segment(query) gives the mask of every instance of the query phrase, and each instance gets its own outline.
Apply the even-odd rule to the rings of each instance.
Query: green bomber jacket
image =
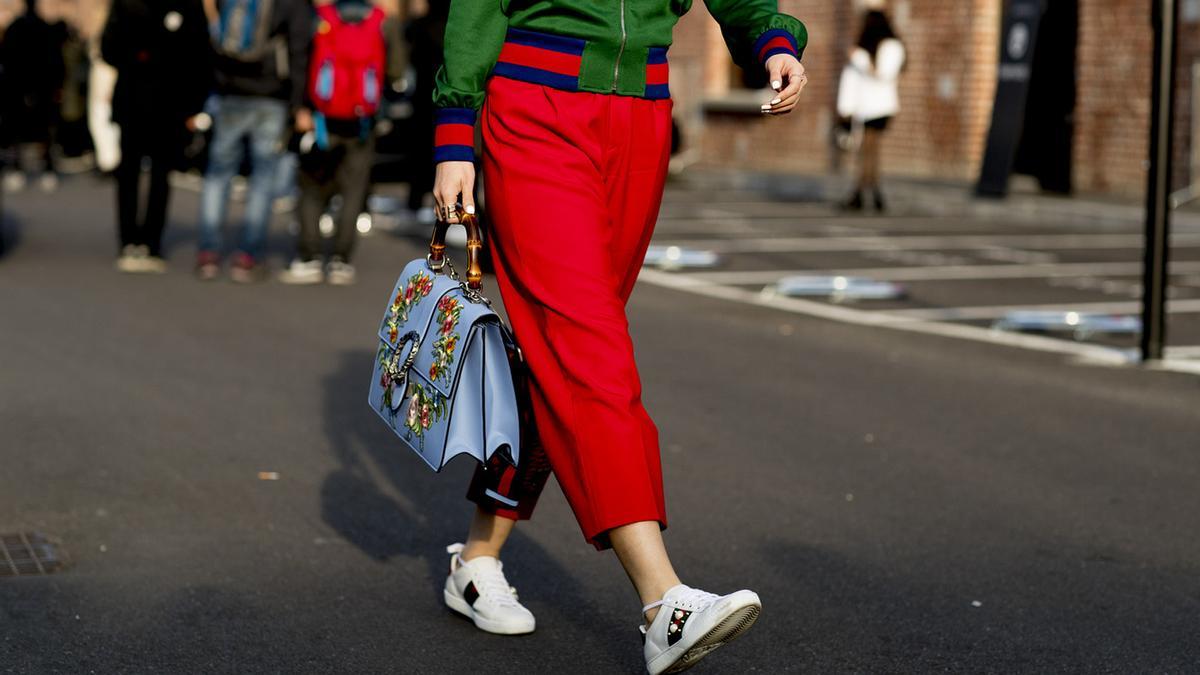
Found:
[[[434,103],[437,108],[434,161],[473,161],[475,117],[483,102],[488,77],[498,76],[532,82],[560,89],[650,98],[668,98],[666,56],[675,24],[690,8],[693,0],[452,0],[445,38],[444,64],[436,76]],[[715,17],[734,60],[743,67],[758,67],[774,54],[787,53],[799,57],[807,43],[807,30],[798,19],[778,12],[776,0],[705,0],[709,12]]]

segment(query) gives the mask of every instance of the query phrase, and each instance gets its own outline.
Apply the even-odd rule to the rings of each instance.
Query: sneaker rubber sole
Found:
[[[756,596],[754,603],[737,608],[700,638],[670,665],[661,670],[654,669],[652,663],[648,670],[666,675],[682,672],[692,667],[709,654],[739,638],[754,625],[761,613],[761,605]]]
[[[285,272],[278,275],[278,280],[282,283],[288,285],[315,285],[323,283],[326,280],[322,274],[310,275],[297,275]]]
[[[449,609],[473,621],[477,628],[489,633],[501,635],[519,635],[532,633],[535,627],[514,626],[499,623],[476,614],[471,606],[462,598],[447,588],[444,592],[444,601]]]

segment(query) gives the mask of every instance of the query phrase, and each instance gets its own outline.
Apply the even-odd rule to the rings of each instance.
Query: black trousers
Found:
[[[162,255],[162,239],[169,200],[170,187],[168,182],[169,172],[176,166],[187,138],[183,120],[176,124],[166,121],[121,124],[121,161],[115,172],[117,183],[117,214],[120,246],[133,245],[146,245],[151,255],[158,256]],[[149,192],[143,219],[139,220],[141,170],[144,158],[148,158],[150,166]]]
[[[341,207],[335,219],[335,231],[332,254],[348,262],[351,257],[357,237],[357,217],[364,211],[370,184],[370,172],[374,154],[374,136],[345,136],[330,132],[328,150],[316,149],[301,155],[298,181],[301,193],[298,208],[300,231],[298,246],[299,259],[306,262],[322,256],[322,240],[319,228],[319,220],[335,194],[340,194],[342,200]]]

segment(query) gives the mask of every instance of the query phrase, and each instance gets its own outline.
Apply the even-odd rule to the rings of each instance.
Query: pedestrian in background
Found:
[[[112,118],[120,127],[120,162],[116,171],[120,255],[116,267],[123,272],[160,273],[167,269],[161,245],[169,201],[169,173],[177,165],[210,89],[212,67],[205,14],[200,0],[115,0],[101,37],[101,56],[118,72],[112,102]],[[143,217],[139,223],[139,183],[144,159],[150,163],[149,192]]]
[[[443,43],[451,0],[429,0],[427,13],[410,23],[404,32],[410,51],[410,62],[416,75],[412,100],[413,110],[410,121],[412,130],[409,187],[407,206],[417,223],[432,223],[434,219],[433,209],[424,206],[426,196],[432,192],[434,175],[433,146],[434,115],[433,96],[436,74],[443,62]]]
[[[251,166],[241,236],[229,271],[234,282],[250,282],[258,278],[256,271],[262,257],[272,208],[277,193],[276,170],[286,148],[289,120],[302,106],[313,23],[312,9],[306,0],[204,0],[215,50],[217,103],[201,200],[200,235],[196,272],[202,280],[214,280],[220,273],[222,246],[221,230],[226,213],[231,182],[245,159],[243,143],[249,141]]]
[[[36,0],[25,0],[25,12],[12,21],[5,31],[0,46],[0,67],[3,71],[3,84],[0,88],[0,102],[3,106],[4,133],[3,144],[13,156],[15,169],[5,176],[4,187],[11,191],[23,189],[26,183],[25,171],[30,165],[27,159],[33,160],[30,172],[38,174],[40,187],[47,192],[56,189],[58,181],[51,150],[54,122],[57,118],[64,75],[62,48],[66,38],[66,27],[61,22],[49,23],[39,14]]]
[[[356,275],[351,260],[357,236],[357,218],[366,206],[375,143],[375,117],[379,109],[385,84],[401,78],[402,48],[399,24],[379,7],[360,0],[342,0],[319,3],[316,9],[318,20],[311,53],[307,105],[297,113],[296,130],[311,134],[301,149],[299,178],[300,194],[298,212],[300,227],[297,256],[279,278],[286,284],[313,284],[326,279],[333,285],[352,285]],[[333,250],[325,264],[319,220],[336,194],[342,198],[334,223]]]
[[[837,111],[843,125],[861,134],[858,150],[858,177],[853,192],[841,206],[848,210],[860,210],[864,207],[865,193],[871,191],[875,208],[879,211],[885,210],[886,204],[880,187],[881,153],[882,136],[892,117],[899,112],[898,78],[903,68],[906,56],[904,46],[895,33],[885,12],[877,8],[866,12],[863,19],[863,27],[859,40],[850,53],[839,84]]]

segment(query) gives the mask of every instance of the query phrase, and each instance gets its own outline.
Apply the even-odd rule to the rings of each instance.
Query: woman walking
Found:
[[[905,49],[892,28],[886,14],[878,9],[865,13],[862,33],[855,47],[851,52],[840,82],[837,106],[839,116],[850,125],[861,125],[862,135],[859,151],[859,176],[853,192],[842,206],[849,211],[863,209],[866,190],[871,190],[876,210],[883,211],[886,205],[879,185],[881,141],[891,119],[899,111],[898,78],[905,61]]]
[[[666,523],[657,430],[644,408],[625,311],[657,217],[667,169],[671,130],[667,53],[675,22],[691,6],[688,0],[626,0],[598,3],[582,0],[533,0],[511,3],[458,1],[452,2],[445,41],[445,64],[439,73],[434,97],[437,108],[435,197],[443,218],[457,223],[457,207],[474,214],[474,128],[478,111],[484,143],[483,164],[491,226],[489,233],[498,284],[530,371],[533,415],[542,449],[578,520],[585,539],[600,549],[613,548],[642,601],[645,662],[650,673],[679,671],[746,631],[759,614],[760,598],[748,589],[720,597],[680,583],[659,533]],[[532,632],[535,619],[517,600],[502,571],[498,556],[516,520],[527,518],[545,480],[545,463],[536,457],[518,469],[480,470],[469,494],[478,505],[466,544],[452,546],[445,601],[489,633]],[[792,111],[806,80],[799,58],[808,36],[797,19],[777,12],[776,0],[706,0],[735,59],[746,68],[766,68],[774,91],[761,109],[772,116]]]

